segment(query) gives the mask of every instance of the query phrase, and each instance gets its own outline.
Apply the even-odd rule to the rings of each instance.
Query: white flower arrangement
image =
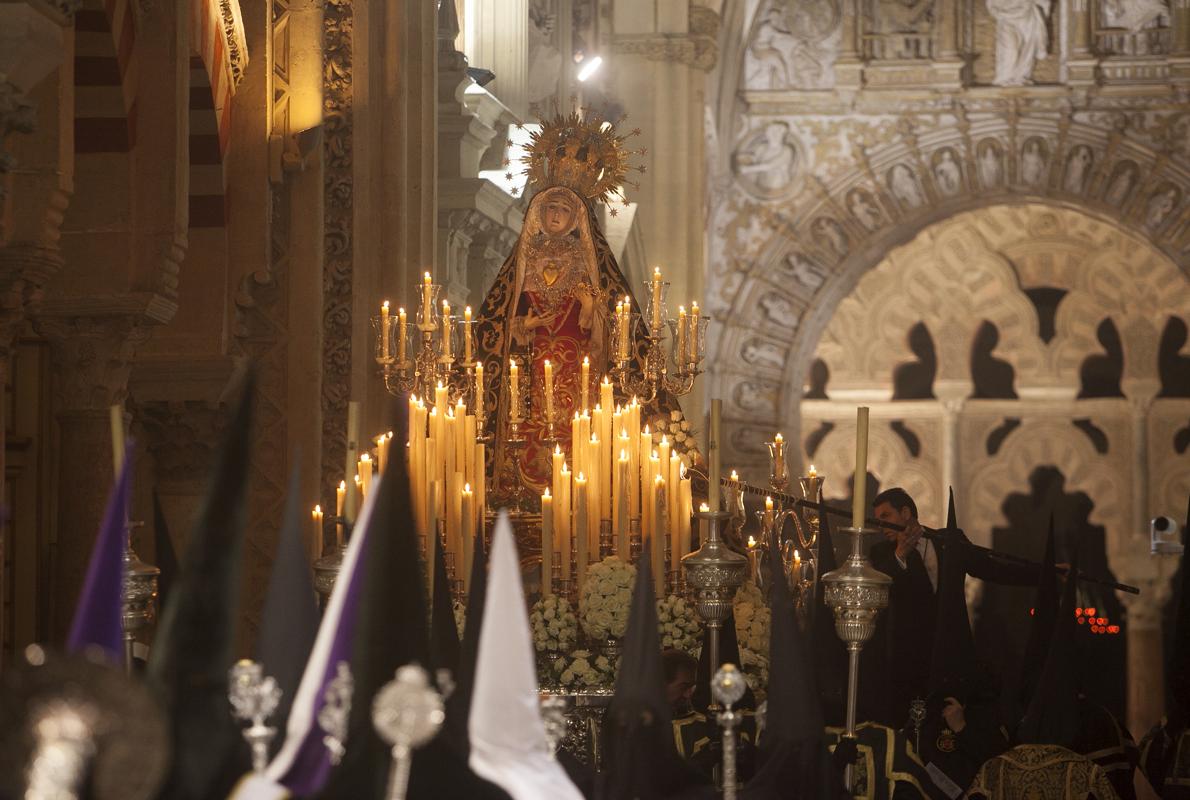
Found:
[[[560,686],[569,689],[580,689],[611,686],[614,682],[614,667],[606,657],[587,650],[579,649],[557,659],[552,666],[553,672]]]
[[[737,592],[733,602],[733,611],[743,670],[750,686],[758,696],[763,695],[768,679],[771,619],[771,611],[765,602],[759,588],[753,583],[747,582]]]
[[[532,608],[530,615],[531,628],[535,650],[539,653],[549,651],[567,651],[573,646],[577,637],[577,621],[569,601],[560,595],[550,595],[537,601]]]
[[[687,468],[692,467],[699,459],[699,451],[696,436],[689,420],[685,419],[680,409],[674,409],[666,416],[659,416],[649,420],[654,444],[659,444],[663,434],[671,444],[673,451],[677,453]]]
[[[631,600],[631,593],[636,571],[635,567],[613,555],[590,567],[580,593],[579,618],[583,631],[595,641],[622,637],[626,630]]]
[[[688,652],[693,652],[698,648],[701,636],[701,629],[694,609],[684,598],[671,594],[657,601],[657,610],[662,649],[676,648]]]

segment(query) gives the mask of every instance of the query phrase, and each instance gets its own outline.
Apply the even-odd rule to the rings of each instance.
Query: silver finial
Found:
[[[259,774],[267,768],[269,746],[276,734],[276,728],[265,724],[268,718],[275,712],[282,694],[274,678],[263,676],[262,664],[249,660],[240,660],[229,671],[229,698],[234,718],[241,722],[247,722],[251,725],[243,730],[243,736],[251,747],[253,770]]]
[[[733,664],[728,663],[721,666],[714,676],[712,682],[712,691],[716,699],[728,709],[742,698],[747,688],[744,676]]]
[[[340,660],[337,665],[335,678],[328,683],[324,693],[324,704],[317,714],[318,725],[324,732],[323,742],[329,751],[332,765],[338,765],[344,755],[354,687],[352,672],[348,663]]]
[[[721,666],[712,678],[711,687],[713,696],[725,709],[717,715],[717,721],[723,729],[722,745],[723,757],[723,790],[725,800],[735,800],[737,796],[736,741],[736,729],[741,717],[740,713],[732,710],[732,706],[742,698],[747,688],[744,675],[735,665],[728,663]]]
[[[79,796],[80,785],[87,771],[88,764],[95,752],[94,725],[99,713],[91,707],[62,700],[46,703],[38,712],[34,712],[31,727],[34,744],[33,756],[27,771],[27,786],[24,796],[25,800],[76,800]]]
[[[410,773],[413,749],[425,744],[438,732],[445,718],[442,696],[431,686],[427,672],[419,665],[409,664],[397,669],[395,677],[378,692],[372,705],[372,719],[374,727],[382,739],[392,747],[393,766],[390,776],[388,800],[404,800]]]

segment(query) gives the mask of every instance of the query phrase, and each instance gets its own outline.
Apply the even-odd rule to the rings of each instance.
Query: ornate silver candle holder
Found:
[[[730,517],[730,513],[722,511],[698,511],[697,516],[707,524],[708,532],[698,550],[683,557],[682,564],[687,586],[691,590],[698,614],[709,631],[709,662],[712,667],[719,665],[719,631],[732,610],[732,600],[738,587],[743,584],[747,574],[748,562],[746,557],[733,551],[724,544],[719,535],[719,524]]]
[[[251,749],[253,770],[260,774],[267,768],[269,747],[276,734],[276,728],[266,725],[266,721],[275,711],[283,693],[273,677],[264,677],[262,665],[250,660],[240,660],[229,671],[229,685],[228,694],[232,709],[233,717],[239,721],[251,723],[242,732]]]
[[[131,675],[133,662],[133,646],[138,631],[150,625],[155,618],[160,569],[141,560],[133,549],[132,540],[132,529],[143,526],[144,522],[128,522],[126,526],[126,537],[123,558],[123,602],[122,621],[126,671]]]
[[[645,281],[647,295],[650,299],[646,319],[630,309],[625,318],[613,318],[612,339],[618,343],[623,335],[629,340],[627,354],[617,349],[612,372],[619,386],[629,395],[635,395],[644,403],[652,402],[661,389],[678,397],[689,393],[698,375],[702,373],[701,365],[705,352],[705,337],[710,318],[692,314],[685,319],[685,329],[679,336],[679,321],[666,317],[664,296],[669,286],[668,282],[663,282],[659,309],[654,313],[651,281]],[[632,364],[637,357],[633,332],[637,325],[645,325],[647,346],[643,358],[643,373],[638,376],[633,374]],[[667,355],[664,344],[666,328],[670,331],[670,347]],[[655,319],[660,321],[659,325],[652,324]],[[628,330],[621,332],[623,326]]]
[[[330,552],[315,561],[312,566],[314,588],[324,601],[328,600],[332,592],[343,563],[346,551],[346,538],[344,531],[346,520],[339,518],[332,518],[336,523],[336,532],[337,540]]]
[[[844,528],[844,532],[852,537],[851,553],[843,565],[822,577],[825,604],[834,611],[836,633],[847,646],[849,657],[848,686],[845,731],[846,736],[855,738],[859,656],[863,646],[873,635],[879,611],[887,607],[892,579],[870,566],[863,547],[863,534],[876,535],[878,531],[870,529]],[[849,792],[853,786],[854,768],[849,764],[845,773],[845,784]]]
[[[426,743],[436,735],[445,718],[443,698],[431,684],[427,672],[415,663],[398,668],[394,679],[381,688],[373,701],[372,720],[377,733],[391,748],[393,763],[390,775],[387,796],[388,800],[404,800],[407,791],[414,749]]]
[[[717,715],[718,724],[723,728],[722,746],[723,760],[723,791],[725,800],[735,800],[737,793],[736,742],[736,728],[742,715],[732,710],[732,706],[742,698],[746,689],[745,676],[732,664],[724,664],[715,673],[711,682],[712,695],[715,701],[725,709]]]

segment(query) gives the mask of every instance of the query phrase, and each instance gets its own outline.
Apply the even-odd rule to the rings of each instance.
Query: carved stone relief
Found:
[[[1045,141],[1039,137],[1031,137],[1025,141],[1022,151],[1020,163],[1020,177],[1024,184],[1031,186],[1039,186],[1044,180],[1048,158],[1048,147]]]
[[[927,59],[932,56],[931,37],[935,13],[935,0],[877,0],[871,3],[869,29],[867,56],[877,60],[898,60]]]
[[[1072,194],[1081,194],[1085,188],[1092,167],[1093,157],[1090,147],[1082,144],[1074,147],[1067,158],[1063,187],[1068,192]]]
[[[888,171],[888,186],[891,193],[902,205],[905,209],[910,210],[917,208],[923,205],[925,201],[920,185],[912,169],[904,164],[897,164]]]
[[[778,268],[782,274],[794,280],[811,294],[821,287],[825,279],[825,270],[814,263],[801,253],[794,252],[778,263]]]
[[[952,148],[946,147],[933,154],[932,162],[935,184],[943,196],[955,196],[963,190],[962,173],[957,156]]]
[[[1181,190],[1169,183],[1163,183],[1147,199],[1144,212],[1144,226],[1154,233],[1162,226],[1181,201]]]
[[[977,148],[977,156],[978,170],[980,182],[985,189],[993,189],[1001,184],[1004,175],[1003,160],[1003,149],[997,139],[989,138],[980,142]]]
[[[1032,84],[1032,71],[1037,61],[1047,57],[1049,35],[1047,21],[1051,8],[1051,0],[987,0],[987,10],[996,21],[995,44],[995,76],[993,81],[996,86],[1019,86]]]
[[[1117,208],[1123,208],[1130,196],[1139,174],[1136,164],[1131,161],[1123,161],[1115,166],[1104,197],[1105,202]]]
[[[794,3],[768,0],[757,15],[745,56],[745,85],[751,89],[769,90],[790,89],[824,89],[834,86],[834,63],[838,54],[841,15],[838,0],[808,0]]]
[[[870,193],[860,188],[854,188],[847,193],[846,200],[847,208],[860,224],[868,231],[875,231],[884,224],[885,219],[883,214]]]
[[[737,148],[733,158],[733,167],[739,183],[751,194],[759,199],[766,200],[780,199],[790,193],[800,172],[802,158],[800,147],[787,122],[770,121],[746,138]]]
[[[811,232],[813,240],[819,247],[829,251],[837,258],[842,258],[846,256],[850,247],[848,238],[842,227],[836,220],[826,217],[818,217],[811,223]]]

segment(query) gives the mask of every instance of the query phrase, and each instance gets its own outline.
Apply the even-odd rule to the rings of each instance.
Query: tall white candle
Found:
[[[382,303],[380,320],[381,324],[381,356],[387,359],[390,355],[390,340],[391,328],[390,305],[387,300]]]
[[[588,508],[587,481],[584,473],[577,473],[574,479],[573,537],[575,542],[577,579],[580,589],[585,580],[588,558]]]
[[[542,560],[541,589],[543,597],[552,595],[552,576],[553,550],[555,549],[553,500],[548,486],[541,498],[541,546]]]
[[[853,509],[852,517],[853,527],[857,529],[864,527],[866,501],[867,455],[868,443],[869,407],[857,407],[856,460],[853,493]]]
[[[462,578],[465,591],[469,590],[469,582],[474,554],[475,526],[475,498],[470,483],[465,483],[461,495],[461,508],[463,565]]]

